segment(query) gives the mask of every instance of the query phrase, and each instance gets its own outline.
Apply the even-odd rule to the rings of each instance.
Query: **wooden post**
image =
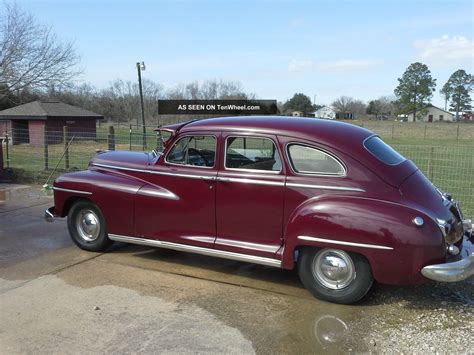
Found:
[[[430,150],[429,158],[428,163],[428,178],[431,182],[433,178],[433,161],[434,151],[434,147],[431,147]]]
[[[427,124],[425,122],[424,127],[424,139],[426,139]]]
[[[459,138],[460,124],[459,122],[457,126],[457,131],[456,140],[460,139]]]
[[[68,128],[67,126],[63,126],[63,134],[64,150],[65,148],[64,154],[65,170],[69,169],[69,149],[68,140],[69,142]]]
[[[49,168],[49,164],[48,143],[48,135],[46,129],[44,131],[44,170],[48,170]]]
[[[391,137],[392,141],[394,137],[395,123],[396,122],[393,122],[392,126]]]
[[[6,167],[8,168],[10,167],[9,152],[9,137],[7,132],[5,136],[6,148]]]
[[[115,150],[115,137],[114,128],[111,124],[111,126],[109,126],[109,130],[107,138],[108,144],[108,150]]]
[[[132,126],[130,123],[129,128],[129,149],[131,152],[132,148]]]

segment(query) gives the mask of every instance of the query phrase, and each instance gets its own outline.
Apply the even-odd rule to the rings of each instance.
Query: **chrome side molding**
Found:
[[[328,244],[333,244],[351,246],[357,247],[374,249],[389,250],[393,250],[394,248],[386,246],[371,244],[357,243],[342,241],[327,239],[320,238],[307,236],[298,236],[299,241],[300,240],[311,241]]]
[[[57,187],[53,187],[53,190],[58,191],[68,192],[73,193],[81,194],[92,195],[92,192],[77,190],[62,188]]]
[[[307,188],[320,189],[334,190],[343,191],[364,192],[365,192],[365,190],[361,188],[349,187],[336,186],[326,185],[317,185],[309,184],[291,183],[287,183],[286,186],[291,187]]]
[[[109,234],[108,236],[111,240],[128,243],[163,248],[194,253],[208,256],[212,256],[227,259],[252,263],[280,268],[282,263],[280,260],[270,258],[237,253],[188,245],[163,241],[140,238],[113,234]]]

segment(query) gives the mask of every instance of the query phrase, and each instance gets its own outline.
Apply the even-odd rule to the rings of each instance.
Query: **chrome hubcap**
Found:
[[[323,249],[317,253],[312,262],[312,268],[313,276],[324,286],[330,289],[341,289],[347,287],[354,279],[356,275],[354,265],[349,255],[345,252],[341,250],[329,249]]]
[[[79,234],[81,238],[88,242],[95,241],[99,237],[100,231],[100,226],[99,219],[95,212],[88,209],[84,209],[79,212],[76,219],[76,227]]]

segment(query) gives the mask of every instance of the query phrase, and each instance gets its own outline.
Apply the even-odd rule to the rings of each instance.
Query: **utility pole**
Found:
[[[142,88],[141,71],[144,71],[146,67],[145,66],[144,62],[142,61],[141,63],[139,62],[136,63],[138,75],[139,89],[140,98],[141,112],[142,123],[143,133],[143,150],[146,150],[146,132],[145,121],[144,108],[143,93]],[[138,116],[137,118],[137,129],[138,127]]]

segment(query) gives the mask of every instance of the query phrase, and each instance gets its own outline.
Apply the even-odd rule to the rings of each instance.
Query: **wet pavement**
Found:
[[[296,272],[168,250],[131,245],[117,244],[107,253],[90,253],[78,249],[69,238],[65,219],[46,224],[42,219],[44,209],[52,205],[52,198],[41,193],[38,187],[0,185],[0,347],[2,353],[154,352],[173,353],[200,352],[223,353],[304,353],[362,351],[471,351],[474,347],[470,334],[474,324],[474,284],[472,280],[450,285],[433,283],[414,287],[392,287],[377,285],[366,300],[354,306],[340,306],[316,300],[300,285]]]

